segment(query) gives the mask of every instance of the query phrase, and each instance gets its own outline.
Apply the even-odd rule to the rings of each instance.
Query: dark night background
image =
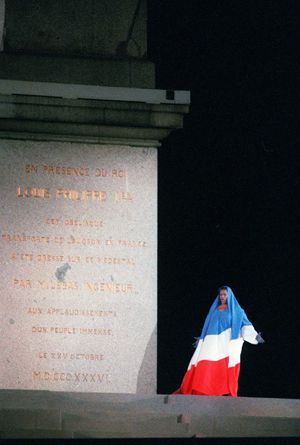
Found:
[[[229,284],[257,331],[261,331],[266,343],[258,346],[244,343],[241,361],[241,373],[239,381],[239,396],[286,398],[299,398],[300,304],[298,277],[299,258],[296,244],[298,207],[299,168],[296,85],[299,38],[296,34],[300,13],[299,0],[235,0],[148,0],[148,58],[156,64],[156,87],[162,89],[191,90],[191,112],[185,117],[184,128],[171,133],[158,150],[158,201],[158,394],[169,394],[179,387],[194,350],[192,344],[201,331],[206,315],[220,285]],[[215,438],[200,440],[205,445],[223,444],[232,445],[295,445],[298,438]],[[120,443],[200,444],[199,439],[132,439],[84,440],[84,443]],[[70,441],[49,439],[48,443],[70,443]]]
[[[297,150],[297,97],[295,93],[297,49],[296,25],[299,17],[299,3],[295,1],[260,1],[170,0],[150,1],[148,7],[148,58],[156,64],[157,89],[191,90],[191,109],[184,122],[184,128],[171,134],[159,150],[159,209],[158,292],[159,298],[158,321],[158,393],[170,393],[179,387],[193,352],[193,337],[200,334],[205,317],[220,285],[229,284],[257,331],[261,331],[265,344],[256,346],[244,342],[239,383],[239,396],[299,398],[299,303],[297,276],[299,260],[296,242],[298,201],[297,197],[299,156]]]

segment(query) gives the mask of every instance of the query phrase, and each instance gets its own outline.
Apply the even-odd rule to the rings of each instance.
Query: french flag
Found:
[[[236,398],[238,389],[238,381],[240,370],[240,360],[242,348],[244,341],[254,344],[258,344],[256,331],[237,301],[231,289],[227,286],[228,295],[227,300],[228,309],[223,311],[217,310],[220,303],[219,297],[216,298],[211,308],[205,321],[203,329],[196,348],[189,364],[181,385],[173,394],[205,395],[230,395]]]

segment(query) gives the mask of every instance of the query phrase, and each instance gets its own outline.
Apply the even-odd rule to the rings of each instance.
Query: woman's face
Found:
[[[219,296],[221,303],[222,304],[226,304],[227,298],[228,295],[227,290],[223,289],[221,289]]]

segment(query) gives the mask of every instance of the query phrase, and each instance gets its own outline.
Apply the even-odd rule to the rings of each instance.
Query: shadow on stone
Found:
[[[137,382],[136,394],[156,394],[156,373],[157,351],[157,324],[152,333],[146,348],[145,352],[139,372]]]

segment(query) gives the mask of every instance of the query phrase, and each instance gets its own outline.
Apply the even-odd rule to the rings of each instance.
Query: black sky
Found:
[[[297,239],[299,171],[299,141],[296,85],[299,38],[296,33],[300,10],[298,1],[282,1],[148,0],[148,58],[156,64],[157,88],[191,90],[191,109],[184,121],[184,128],[173,133],[164,141],[159,151],[159,210],[158,289],[159,299],[158,322],[158,393],[170,393],[179,387],[193,351],[193,337],[200,334],[205,317],[220,285],[227,284],[231,286],[238,300],[257,330],[261,332],[267,343],[256,346],[245,343],[242,354],[239,396],[299,398],[299,320],[300,308],[298,292],[299,261]]]

